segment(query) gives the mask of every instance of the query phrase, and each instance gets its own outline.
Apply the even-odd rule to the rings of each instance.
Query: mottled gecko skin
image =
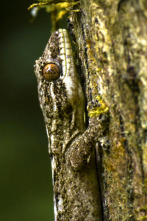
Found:
[[[89,127],[88,130],[85,130],[84,116],[85,100],[79,78],[75,69],[71,46],[67,31],[63,29],[62,28],[52,34],[42,56],[36,61],[35,68],[35,72],[38,83],[38,87],[39,99],[45,122],[48,138],[49,152],[51,157],[54,195],[54,205],[55,221],[95,221],[102,220],[101,216],[101,212],[99,191],[95,161],[94,145],[95,141],[90,138],[95,136],[98,131]]]

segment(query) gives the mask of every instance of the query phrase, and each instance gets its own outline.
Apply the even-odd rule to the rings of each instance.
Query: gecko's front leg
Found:
[[[95,149],[96,142],[98,142],[98,138],[103,136],[106,126],[106,121],[105,114],[102,118],[96,117],[91,118],[88,127],[83,134],[76,138],[72,144],[71,143],[69,157],[73,170],[78,171],[80,170],[88,164],[91,158],[91,154],[93,150],[94,149]]]
[[[38,82],[38,89],[40,105],[43,113],[48,137],[49,151],[51,156],[54,194],[54,200],[55,220],[60,221],[83,221],[93,221],[102,220],[101,215],[101,211],[99,191],[96,168],[95,162],[94,147],[92,150],[90,142],[88,146],[85,146],[86,150],[90,149],[91,155],[89,162],[82,170],[76,171],[73,159],[74,157],[74,150],[75,142],[84,139],[85,130],[84,117],[85,99],[75,67],[72,52],[70,41],[66,30],[60,29],[51,35],[51,36],[43,54],[36,62],[35,67],[35,71]],[[77,165],[77,160],[75,164]]]

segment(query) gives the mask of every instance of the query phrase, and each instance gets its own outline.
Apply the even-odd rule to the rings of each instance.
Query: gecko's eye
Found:
[[[57,80],[60,76],[60,71],[59,67],[55,64],[53,63],[48,63],[50,64],[46,64],[43,68],[42,72],[43,76],[45,79],[45,80],[50,81]]]

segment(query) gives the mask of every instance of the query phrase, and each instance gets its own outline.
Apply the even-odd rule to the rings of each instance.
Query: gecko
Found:
[[[51,36],[46,46],[42,56],[37,60],[36,60],[34,68],[37,79],[39,100],[43,115],[48,139],[48,147],[51,160],[54,200],[54,211],[55,221],[101,221],[102,217],[99,186],[97,175],[95,159],[95,153],[94,146],[96,141],[96,137],[101,135],[103,130],[101,124],[97,124],[96,128],[93,126],[95,118],[89,119],[89,125],[87,128],[84,120],[85,108],[86,103],[83,89],[81,85],[80,78],[76,69],[70,40],[66,29],[59,29],[51,34]]]

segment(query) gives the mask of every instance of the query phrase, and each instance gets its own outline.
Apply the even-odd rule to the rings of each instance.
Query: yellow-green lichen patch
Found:
[[[96,98],[99,103],[100,106],[96,107],[91,108],[93,109],[88,108],[88,113],[89,117],[95,117],[101,115],[99,114],[103,114],[107,112],[108,112],[109,109],[101,98],[102,97],[98,96]]]

